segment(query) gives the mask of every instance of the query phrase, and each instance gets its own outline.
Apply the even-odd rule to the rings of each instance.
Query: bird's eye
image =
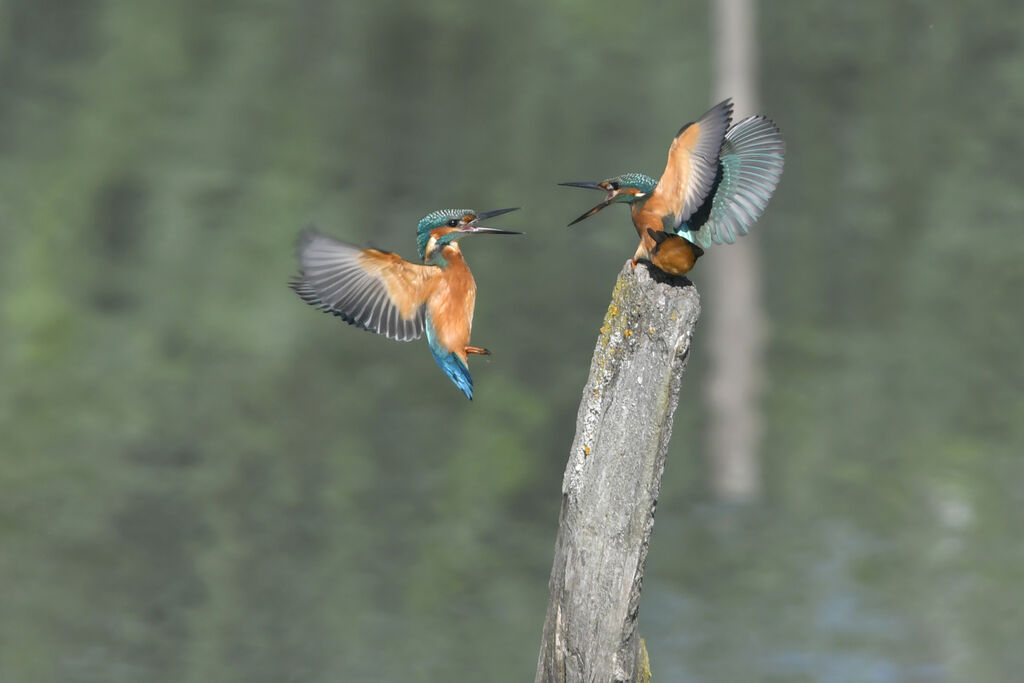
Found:
[[[456,227],[458,224],[458,220],[456,219],[450,219],[446,224],[450,227]]]
[[[613,191],[619,189],[619,183],[614,181],[610,183],[610,186]]]

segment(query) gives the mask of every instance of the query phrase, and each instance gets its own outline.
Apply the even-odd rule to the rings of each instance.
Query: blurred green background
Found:
[[[597,199],[554,184],[637,171],[659,174],[671,135],[711,102],[709,7],[703,2],[630,5],[601,1],[171,2],[0,0],[0,682],[523,681],[533,677],[546,602],[562,475],[591,351],[617,272],[636,244],[625,210],[610,210],[571,231],[563,226]],[[957,2],[763,2],[759,12],[761,110],[777,121],[789,145],[783,182],[758,228],[767,321],[760,499],[746,505],[720,504],[707,484],[704,327],[695,340],[668,461],[640,611],[656,681],[1013,681],[1024,671],[1024,354],[1021,123],[1024,118],[1024,5],[1013,0]],[[294,235],[310,221],[333,235],[415,256],[415,221],[435,207],[489,209],[521,204],[500,226],[528,231],[527,238],[471,238],[462,243],[480,288],[473,339],[495,355],[471,361],[477,397],[467,402],[438,370],[423,342],[403,345],[366,334],[303,305],[288,288]]]

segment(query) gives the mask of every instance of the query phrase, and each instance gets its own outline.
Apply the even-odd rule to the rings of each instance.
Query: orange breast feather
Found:
[[[444,348],[459,355],[464,361],[466,360],[465,347],[469,345],[476,293],[476,286],[473,276],[461,256],[454,258],[449,257],[449,264],[444,270],[428,303],[428,312],[439,341]]]
[[[649,236],[647,230],[650,229],[661,232],[664,228],[663,218],[665,209],[659,210],[657,202],[652,208],[651,203],[653,199],[645,203],[637,203],[632,205],[632,220],[639,236],[646,250],[652,249],[654,245],[654,241]]]

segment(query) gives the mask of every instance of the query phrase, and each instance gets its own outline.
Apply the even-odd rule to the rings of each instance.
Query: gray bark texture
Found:
[[[667,276],[641,262],[634,271],[627,262],[617,281],[594,352],[590,372],[579,409],[576,433],[563,479],[561,512],[550,581],[550,594],[535,682],[540,683],[593,683],[646,681],[650,673],[637,631],[638,606],[651,531],[682,378],[700,306],[698,293],[688,279]]]

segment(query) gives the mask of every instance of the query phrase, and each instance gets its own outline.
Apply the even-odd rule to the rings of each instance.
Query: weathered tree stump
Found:
[[[647,552],[674,415],[693,331],[700,312],[699,295],[688,279],[669,277],[642,263],[632,270],[628,261],[617,281],[594,352],[590,373],[580,406],[575,437],[563,479],[561,512],[550,581],[550,596],[536,675],[536,683],[594,683],[643,681],[650,676],[637,632],[638,606]]]

